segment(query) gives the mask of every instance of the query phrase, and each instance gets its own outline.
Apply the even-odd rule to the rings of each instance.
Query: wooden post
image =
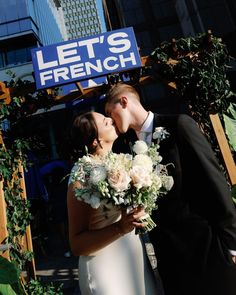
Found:
[[[1,255],[9,260],[10,260],[9,249],[9,245],[6,244],[6,240],[8,236],[7,225],[6,203],[5,200],[4,196],[3,183],[2,175],[0,173],[0,255]],[[31,234],[30,225],[28,225],[26,229],[26,232],[24,238],[23,236],[23,240],[22,247],[26,250],[34,252],[33,251],[32,239]],[[22,198],[26,200],[26,190],[24,178],[23,167],[21,163],[19,163],[19,168],[18,168],[21,175],[20,181],[20,185],[22,190]],[[36,278],[35,262],[33,258],[28,265],[28,269],[27,273],[29,278],[36,279]],[[4,146],[4,144],[1,132],[0,130],[0,144]],[[23,276],[22,279],[24,280]]]
[[[6,240],[8,236],[7,227],[6,207],[5,199],[4,198],[3,185],[3,181],[1,178],[0,183],[0,245],[3,250],[7,245],[6,244]],[[10,260],[8,247],[7,246],[6,250],[0,252],[0,255],[9,260]]]
[[[10,93],[10,89],[6,87],[4,82],[0,82],[0,100],[3,100],[4,102],[4,104],[9,104],[11,101]]]
[[[7,227],[7,226],[6,205],[3,188],[3,180],[1,174],[0,175],[0,244],[1,248],[5,248],[5,246],[8,246],[5,243],[8,236]],[[9,260],[10,260],[8,248],[7,250],[1,251],[0,254],[1,255]],[[1,131],[0,134],[0,144],[3,144],[3,141]]]
[[[33,253],[33,248],[31,232],[30,225],[28,225],[26,229],[26,232],[24,238],[24,243],[23,245],[25,250],[32,251]],[[19,163],[19,171],[21,175],[20,184],[22,191],[22,198],[26,200],[26,190],[24,177],[24,173],[22,163]],[[29,274],[28,274],[29,278],[36,279],[36,275],[35,262],[34,257],[31,262],[30,260],[28,267],[29,267],[28,273],[29,272]]]
[[[220,148],[225,164],[229,177],[230,181],[232,185],[236,184],[236,166],[230,149],[228,143],[226,136],[219,117],[218,114],[210,114],[210,119],[213,126],[214,131]]]

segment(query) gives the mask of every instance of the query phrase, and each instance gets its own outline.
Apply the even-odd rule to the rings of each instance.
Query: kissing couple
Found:
[[[140,96],[134,87],[124,83],[117,83],[106,93],[105,116],[96,112],[89,112],[78,116],[74,119],[71,132],[74,150],[78,152],[79,158],[72,169],[70,177],[67,196],[70,246],[74,255],[79,257],[79,282],[81,294],[110,295],[210,295],[234,295],[236,288],[236,210],[231,198],[230,189],[212,149],[196,122],[187,114],[166,115],[158,114],[145,110],[140,101]],[[173,185],[165,195],[155,200],[156,207],[152,212],[152,219],[157,226],[147,233],[156,253],[158,272],[154,273],[147,255],[142,236],[135,234],[136,229],[142,229],[146,224],[139,221],[146,215],[145,206],[137,206],[128,211],[116,205],[126,201],[125,192],[130,185],[133,174],[122,174],[123,186],[118,190],[110,189],[113,183],[109,168],[120,167],[120,156],[109,157],[119,133],[125,134],[125,139],[121,148],[129,152],[130,142],[134,143],[138,140],[145,141],[148,146],[152,146],[154,130],[163,127],[162,140],[158,142],[157,156],[161,159],[161,164],[157,167],[166,166],[166,174],[173,178]],[[158,184],[157,177],[152,179],[144,194],[137,184],[131,189],[129,196],[139,199],[151,192],[152,183]],[[122,159],[122,165],[128,169],[130,158],[125,155]],[[104,196],[113,199],[116,203],[101,201]],[[147,158],[141,157],[144,169],[148,164]],[[146,174],[139,181],[146,179]],[[130,129],[134,131],[131,137]]]

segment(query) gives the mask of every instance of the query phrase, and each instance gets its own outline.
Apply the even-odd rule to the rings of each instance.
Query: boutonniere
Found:
[[[153,134],[153,138],[155,141],[156,139],[158,143],[162,140],[168,138],[170,135],[171,134],[167,131],[166,130],[164,127],[156,127]]]

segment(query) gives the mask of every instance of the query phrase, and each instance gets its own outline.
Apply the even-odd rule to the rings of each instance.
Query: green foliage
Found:
[[[13,262],[10,262],[6,259],[1,256],[0,257],[0,294],[7,295],[16,294],[18,295],[25,294],[23,287],[20,280],[20,271]]]
[[[26,270],[26,265],[33,257],[33,253],[29,251],[24,251],[22,247],[22,239],[26,233],[26,229],[32,219],[29,202],[23,198],[21,184],[22,176],[19,170],[19,163],[26,167],[26,157],[28,150],[33,147],[31,145],[32,139],[24,137],[24,118],[40,107],[49,107],[52,102],[51,96],[47,95],[46,90],[39,93],[28,93],[23,96],[14,97],[8,105],[4,104],[4,101],[0,100],[0,135],[2,135],[4,143],[0,143],[0,177],[3,181],[3,188],[6,205],[8,238],[5,242],[10,245],[9,253],[12,262],[0,258],[0,294],[8,295],[15,294],[20,295],[27,294],[62,294],[59,287],[43,285],[38,281],[31,282],[26,286],[27,293],[19,278],[19,272]],[[14,86],[18,89],[27,87],[31,83],[18,80],[16,83],[11,83],[6,86]],[[31,109],[29,105],[37,105]],[[3,128],[5,123],[9,128]]]
[[[0,283],[3,284],[10,284],[14,283],[18,281],[20,276],[20,272],[16,266],[12,263],[7,260],[7,259],[0,256]]]
[[[20,269],[23,269],[25,264],[28,259],[32,259],[32,255],[30,257],[23,252],[21,248],[20,242],[26,231],[26,228],[29,224],[31,219],[31,215],[29,211],[29,201],[22,199],[22,190],[20,185],[21,177],[22,177],[19,171],[19,162],[25,163],[25,157],[23,156],[25,151],[28,147],[27,143],[18,139],[14,139],[16,140],[11,141],[11,146],[6,147],[3,145],[0,146],[0,168],[1,174],[3,178],[3,183],[4,195],[7,206],[7,221],[8,219],[7,227],[9,235],[8,239],[8,243],[11,244],[10,255],[12,259],[16,262]]]
[[[44,283],[38,280],[31,280],[27,283],[25,287],[22,284],[20,278],[20,271],[18,267],[12,262],[10,262],[6,259],[0,256],[0,295],[46,295],[44,294],[51,295],[63,295],[62,290],[62,285],[54,286],[52,283],[48,284]]]
[[[62,289],[62,285],[56,286],[55,287],[52,283],[50,284],[45,284],[37,280],[31,280],[26,287],[27,294],[34,295],[46,295],[44,294],[51,295],[63,295]]]
[[[232,108],[236,109],[235,95],[231,90],[230,84],[227,75],[231,58],[225,45],[220,38],[215,37],[210,33],[200,34],[195,37],[182,38],[178,40],[172,40],[172,42],[164,42],[151,53],[150,57],[155,62],[154,71],[161,79],[175,83],[176,87],[174,94],[179,97],[180,102],[188,106],[192,116],[201,126],[205,134],[212,146],[220,162],[222,161],[217,142],[215,136],[212,136],[213,132],[211,123],[208,114],[211,113],[218,113],[223,123],[223,114],[228,116],[225,120],[226,133],[232,148],[235,147],[235,121],[236,117],[234,112],[233,118],[230,111]],[[230,113],[230,117],[232,120],[228,119]]]
[[[40,108],[48,109],[57,103],[53,98],[58,95],[59,89],[60,88],[56,88],[52,90],[51,89],[51,94],[48,94],[47,90],[46,89],[40,90],[38,90],[33,86],[31,81],[27,80],[22,80],[15,76],[17,75],[10,70],[7,70],[6,73],[11,79],[10,82],[6,82],[6,86],[8,87],[12,87],[14,88],[16,93],[19,93],[19,99],[21,100],[20,105],[19,114],[17,115],[21,116],[19,117],[26,116],[35,112]],[[24,89],[23,91],[21,90]],[[24,90],[26,89],[27,91]]]
[[[17,295],[9,284],[0,284],[0,295]]]
[[[220,38],[213,37],[211,34],[201,34],[196,37],[182,38],[173,42],[168,43],[166,42],[152,52],[151,57],[154,61],[158,61],[161,66],[158,70],[161,77],[169,81],[174,81],[176,84],[176,92],[182,100],[190,104],[194,113],[197,113],[200,118],[210,110],[221,113],[226,110],[229,104],[229,99],[232,95],[229,82],[226,73],[229,67],[230,59],[227,49]],[[177,62],[171,62],[171,59]]]

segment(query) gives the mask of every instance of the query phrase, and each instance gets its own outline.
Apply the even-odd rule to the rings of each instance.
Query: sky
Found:
[[[107,31],[106,29],[105,22],[103,14],[102,1],[103,0],[96,0],[97,4],[98,10],[99,15],[102,27],[102,32],[106,32]]]

